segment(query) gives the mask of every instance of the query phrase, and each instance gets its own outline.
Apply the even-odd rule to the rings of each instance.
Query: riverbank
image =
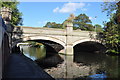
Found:
[[[79,66],[75,63],[74,63],[70,66],[69,67],[69,68],[73,68],[75,69],[70,69],[70,72],[72,73],[68,73],[72,76],[70,77],[69,78],[78,78],[79,77],[83,78],[85,76],[89,76],[89,74],[88,74],[90,70],[90,68],[86,66]],[[68,75],[67,77],[66,71],[67,73],[66,68],[66,62],[62,62],[64,63],[58,65],[57,67],[53,67],[49,69],[44,69],[45,71],[53,77],[56,78],[68,78]]]

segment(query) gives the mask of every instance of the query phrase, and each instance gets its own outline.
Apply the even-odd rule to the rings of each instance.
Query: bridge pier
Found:
[[[66,25],[66,54],[69,55],[73,55],[73,45],[71,43],[72,39],[72,35],[71,34],[73,31],[73,23],[72,22],[68,22]]]
[[[73,71],[72,72],[73,69],[72,64],[73,66],[73,61],[74,55],[72,54],[74,54],[73,50],[73,46],[71,45],[67,45],[66,48],[66,78],[71,78],[71,80],[73,76],[71,75],[73,75],[72,73]]]
[[[66,78],[73,78],[73,69],[74,71],[73,64],[73,58],[75,57],[71,56],[66,56]]]
[[[67,45],[66,48],[66,55],[71,56],[73,56],[73,46],[69,45]]]
[[[73,45],[71,43],[73,42],[71,42],[73,37],[72,37],[71,33],[72,35],[73,29],[73,23],[69,22],[68,22],[66,26],[66,78],[70,78],[69,79],[71,78],[72,80],[73,76],[72,77],[73,73],[72,75],[73,70],[72,72],[73,68],[72,66],[73,62],[74,54]]]

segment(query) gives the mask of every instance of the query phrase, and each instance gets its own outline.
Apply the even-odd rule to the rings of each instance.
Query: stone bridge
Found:
[[[22,37],[23,41],[34,40],[47,40],[55,42],[63,46],[64,48],[65,50],[66,48],[66,54],[71,55],[73,55],[73,47],[78,44],[83,42],[90,41],[96,41],[94,42],[98,41],[96,39],[96,32],[89,31],[73,30],[73,26],[72,24],[68,24],[66,27],[66,29],[61,29],[49,28],[33,27],[23,27],[22,25],[21,29],[22,27],[22,33],[23,31]]]
[[[55,29],[49,28],[42,28],[38,27],[40,28],[34,27],[16,27],[15,26],[14,31],[13,30],[13,27],[11,26],[9,21],[5,21],[6,25],[8,26],[7,29],[7,30],[10,34],[10,36],[12,36],[11,32],[12,34],[12,30],[13,31],[13,36],[14,38],[12,41],[11,38],[10,39],[10,45],[13,44],[11,45],[13,46],[17,44],[19,42],[23,40],[23,41],[32,40],[47,40],[55,42],[63,46],[66,51],[66,55],[67,54],[73,55],[73,47],[78,44],[83,42],[90,41],[97,41],[96,38],[96,34],[95,32],[87,31],[73,30],[73,26],[72,22],[69,22],[69,21],[63,26],[66,26],[66,29],[57,29],[53,28]],[[11,19],[11,10],[12,9],[3,7],[1,10],[0,15],[1,13],[2,17],[5,17]],[[21,37],[19,38],[17,40],[17,37]],[[21,35],[22,32],[22,37]],[[13,43],[12,43],[11,42],[13,41]]]

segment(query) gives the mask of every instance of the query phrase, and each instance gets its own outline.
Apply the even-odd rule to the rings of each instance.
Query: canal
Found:
[[[103,53],[98,53],[82,52],[74,53],[74,56],[68,56],[61,53],[56,53],[46,52],[46,49],[44,45],[43,45],[40,47],[35,47],[24,45],[20,45],[21,52],[22,50],[24,54],[24,55],[30,58],[34,61],[41,67],[49,74],[53,77],[56,78],[74,78],[76,80],[82,78],[96,78],[96,75],[99,78],[118,78],[120,69],[118,63],[119,63],[118,60],[119,56],[113,56],[107,55]],[[100,77],[101,76],[103,77]]]

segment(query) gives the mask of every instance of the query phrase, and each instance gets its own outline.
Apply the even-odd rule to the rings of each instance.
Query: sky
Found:
[[[108,21],[108,18],[106,13],[105,12],[103,13],[101,8],[101,4],[103,4],[103,2],[20,2],[19,6],[18,4],[18,8],[23,15],[22,17],[23,19],[23,26],[34,27],[42,27],[48,22],[64,23],[62,22],[65,21],[70,15],[72,12],[75,16],[79,16],[77,15],[81,14],[85,13],[89,18],[92,22],[93,25],[98,24],[102,25],[103,27],[103,21]]]
[[[119,1],[119,0],[16,0],[21,2],[103,2],[104,1],[104,2],[115,2],[115,1]],[[14,0],[11,0],[11,1],[14,1]],[[5,2],[6,0],[4,0]],[[8,0],[7,1],[8,1]]]

